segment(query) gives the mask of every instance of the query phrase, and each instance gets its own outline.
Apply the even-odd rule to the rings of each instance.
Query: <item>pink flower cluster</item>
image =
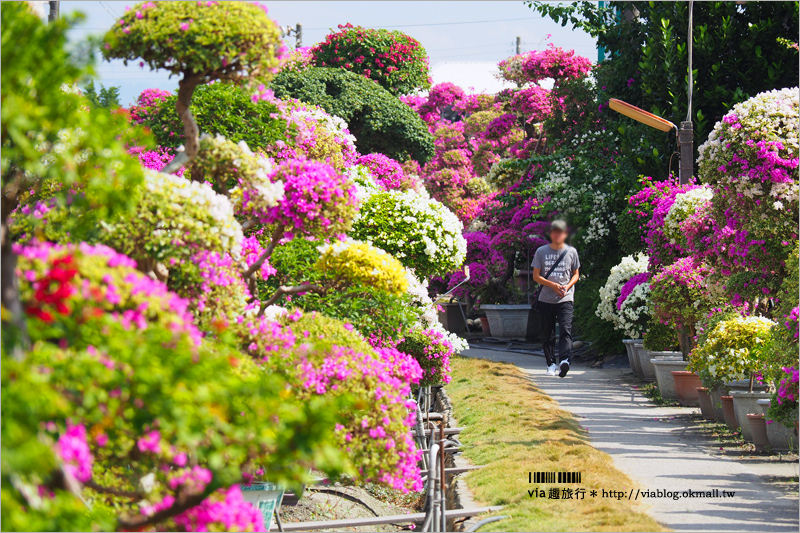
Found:
[[[623,304],[627,298],[637,286],[648,282],[650,273],[644,272],[635,275],[625,283],[621,289],[620,295],[617,300],[616,304],[617,310],[620,310]]]
[[[529,87],[515,91],[509,105],[510,109],[515,113],[524,117],[527,123],[537,123],[543,121],[552,111],[552,105],[550,95],[550,91],[537,85],[533,85]]]
[[[69,297],[74,303],[68,307],[78,312],[83,312],[84,308],[95,307],[111,315],[128,328],[146,329],[151,322],[158,322],[178,334],[185,335],[197,346],[201,343],[202,335],[194,324],[194,320],[189,308],[189,301],[171,292],[163,282],[152,279],[136,270],[136,261],[103,245],[92,245],[85,243],[63,245],[46,242],[35,242],[25,246],[15,245],[14,250],[20,257],[31,261],[29,268],[22,260],[19,265],[24,269],[19,273],[22,279],[29,281],[38,278],[37,270],[43,269],[65,255],[72,255],[77,263],[78,276],[72,281],[79,289]],[[97,264],[81,261],[85,256],[103,259],[105,271],[97,269]]]
[[[87,435],[85,425],[72,425],[68,423],[66,431],[60,435],[55,447],[56,453],[64,464],[64,469],[80,482],[86,482],[90,480],[92,476],[92,468],[93,460],[87,440]]]
[[[257,261],[264,251],[259,240],[254,235],[246,238],[242,241],[242,249],[241,253],[244,261],[248,268],[252,266]],[[276,274],[277,270],[269,264],[269,260],[265,260],[258,272],[261,279],[266,280],[271,276]]]
[[[136,103],[129,109],[131,120],[136,124],[140,124],[145,121],[148,116],[156,109],[161,101],[165,100],[173,94],[168,91],[159,89],[145,89],[137,98]]]
[[[226,489],[220,489],[211,495],[198,505],[187,510],[173,518],[175,524],[185,531],[237,531],[241,532],[250,531],[261,532],[266,531],[263,517],[258,509],[244,499],[238,486],[234,485]],[[173,506],[176,500],[172,495],[166,495],[163,500],[153,505],[142,506],[141,513],[148,516]]]
[[[145,150],[144,147],[135,146],[128,149],[128,153],[136,157],[139,161],[141,165],[145,168],[157,171],[161,171],[175,156],[173,150],[163,147],[158,147],[154,150]],[[174,174],[182,177],[186,168],[182,167]]]
[[[671,264],[666,266],[653,276],[651,283],[651,294],[655,304],[657,317],[664,323],[674,324],[680,327],[692,326],[704,317],[703,305],[709,298],[708,278],[712,272],[706,265],[692,257],[685,257],[677,260]]]
[[[315,394],[324,394],[333,392],[354,394],[358,397],[364,395],[373,407],[367,411],[354,414],[354,420],[346,425],[338,426],[337,431],[347,446],[371,457],[370,462],[384,465],[376,474],[377,480],[401,491],[419,490],[423,487],[417,462],[420,458],[410,434],[414,421],[414,413],[408,414],[409,405],[407,399],[410,395],[410,385],[419,382],[422,377],[422,369],[413,358],[391,347],[376,347],[373,353],[365,353],[344,347],[332,346],[323,354],[314,354],[298,363],[299,377],[306,389]],[[319,355],[325,355],[320,362]]]
[[[379,153],[374,153],[359,157],[356,161],[357,164],[367,167],[377,183],[383,190],[404,190],[409,188],[408,181],[400,164],[395,160],[389,157]]]
[[[647,223],[648,232],[645,241],[648,245],[649,269],[655,272],[664,265],[672,263],[675,259],[691,254],[690,250],[680,243],[671,241],[664,233],[664,222],[678,194],[700,188],[700,186],[693,183],[673,186],[670,184],[662,185],[661,194],[654,200],[652,217]]]
[[[589,72],[591,68],[591,61],[587,58],[577,55],[574,50],[565,50],[549,42],[547,49],[540,51],[532,51],[512,57],[501,62],[498,66],[502,77],[521,86],[527,83],[536,83],[549,78],[554,79],[557,83],[562,80],[578,78]]]
[[[278,165],[269,177],[271,181],[282,181],[284,185],[285,195],[278,205],[271,208],[260,222],[268,224],[284,224],[288,236],[296,232],[313,235],[318,231],[322,233],[342,232],[347,224],[341,213],[348,210],[355,211],[358,202],[354,185],[350,183],[347,177],[339,173],[328,164],[302,160],[289,160]]]
[[[798,402],[798,387],[799,375],[798,368],[794,367],[783,367],[782,371],[788,375],[782,379],[777,389],[777,401],[780,406],[787,402]]]

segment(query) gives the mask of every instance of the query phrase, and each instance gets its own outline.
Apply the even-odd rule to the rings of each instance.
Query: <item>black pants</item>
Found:
[[[555,353],[556,335],[556,322],[560,327],[559,350],[559,361],[569,361],[572,354],[572,326],[574,306],[573,302],[565,302],[554,304],[539,301],[538,306],[541,324],[543,346],[547,367],[556,363]]]

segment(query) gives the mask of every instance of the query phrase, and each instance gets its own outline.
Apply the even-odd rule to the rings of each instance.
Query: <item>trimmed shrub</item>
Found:
[[[410,158],[422,163],[431,159],[434,152],[433,140],[424,122],[414,111],[389,92],[359,75],[341,69],[311,68],[301,72],[281,71],[270,85],[278,98],[292,98],[321,107],[333,115],[339,116],[347,122],[350,132],[357,137],[356,146],[361,153],[381,153],[399,161]]]
[[[399,31],[364,28],[347,24],[339,26],[339,31],[328,35],[325,40],[313,47],[313,61],[316,66],[346,69],[373,81],[395,95],[407,94],[420,89],[427,89],[431,87],[431,82],[428,72],[428,58],[425,50],[418,41]]]

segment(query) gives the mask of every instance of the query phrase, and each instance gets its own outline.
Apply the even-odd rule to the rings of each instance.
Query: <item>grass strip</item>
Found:
[[[446,388],[453,402],[458,425],[466,428],[460,437],[465,448],[464,455],[474,464],[487,466],[466,475],[466,481],[480,505],[505,505],[504,510],[497,514],[509,515],[508,519],[487,525],[480,531],[666,531],[656,521],[645,513],[643,504],[626,499],[629,490],[638,488],[629,477],[614,467],[611,457],[591,446],[585,431],[570,413],[559,408],[555,401],[535,386],[518,368],[510,364],[458,357],[452,361],[452,381]],[[529,483],[529,472],[559,472],[581,472],[581,484],[565,484]],[[563,499],[565,489],[586,489],[584,497]],[[625,491],[624,500],[603,496],[603,490]],[[551,489],[558,489],[559,499],[550,499]]]

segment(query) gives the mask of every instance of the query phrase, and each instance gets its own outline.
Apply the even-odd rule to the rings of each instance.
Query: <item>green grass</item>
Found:
[[[459,357],[452,360],[452,381],[446,388],[453,402],[458,425],[466,428],[460,437],[465,449],[464,454],[473,464],[487,466],[467,474],[466,480],[476,499],[483,505],[505,505],[504,509],[497,514],[509,515],[507,519],[488,525],[481,531],[664,531],[663,527],[643,511],[643,505],[639,502],[601,497],[603,489],[626,490],[637,487],[632,480],[614,467],[611,457],[591,446],[585,432],[571,414],[559,408],[554,400],[542,392],[513,365]],[[528,472],[566,471],[582,473],[582,484],[562,485],[528,484]],[[582,488],[587,490],[584,499],[547,499],[550,488]],[[528,491],[535,488],[544,490],[545,497],[530,497]],[[599,496],[590,497],[590,490],[598,490]]]

